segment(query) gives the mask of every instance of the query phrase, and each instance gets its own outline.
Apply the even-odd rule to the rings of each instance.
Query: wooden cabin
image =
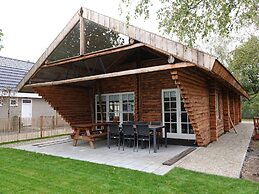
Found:
[[[247,93],[235,78],[215,57],[203,52],[183,45],[155,34],[92,11],[85,8],[81,8],[42,55],[18,86],[18,90],[27,92],[34,91],[38,92],[71,125],[107,121],[112,121],[116,118],[121,122],[133,120],[138,121],[162,121],[168,133],[168,138],[174,139],[193,140],[200,146],[205,146],[209,143],[218,139],[220,135],[231,128],[231,120],[236,126],[241,120],[241,107],[240,96],[248,97]]]

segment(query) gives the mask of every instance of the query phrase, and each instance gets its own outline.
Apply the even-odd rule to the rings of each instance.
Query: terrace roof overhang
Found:
[[[42,55],[36,63],[20,83],[17,88],[18,91],[30,91],[31,87],[57,85],[90,81],[100,79],[143,73],[187,67],[193,67],[198,68],[219,81],[244,97],[248,98],[248,95],[239,82],[235,78],[215,57],[201,51],[191,48],[189,48],[181,44],[155,34],[127,24],[109,17],[94,12],[85,8],[81,8],[74,16],[49,47]],[[101,59],[100,63],[102,66],[102,60],[106,60],[110,63],[115,59],[120,62],[128,56],[138,50],[158,56],[165,59],[172,55],[177,61],[173,64],[164,63],[162,65],[146,68],[139,68],[116,72],[95,72],[95,75],[80,75],[80,69],[77,70],[78,75],[75,77],[63,77],[55,78],[51,76],[64,73],[65,68],[79,68],[78,65],[82,65],[85,62],[84,67],[88,69],[91,68],[89,64],[93,64],[93,60],[97,60]],[[85,38],[82,34],[84,25],[83,21],[84,19],[106,28],[110,30],[128,37],[130,40],[134,40],[133,42],[126,45],[102,49],[88,53],[81,53],[81,50],[84,50],[81,43]],[[78,24],[80,31],[80,55],[52,62],[48,60],[51,55],[68,35]],[[40,74],[45,75],[48,79],[39,80],[35,79]],[[64,69],[60,70],[57,69],[62,67]]]

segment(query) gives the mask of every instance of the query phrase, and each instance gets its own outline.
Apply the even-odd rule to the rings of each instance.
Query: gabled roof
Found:
[[[31,68],[34,64],[34,63],[28,61],[24,61],[0,56],[0,90],[9,87],[15,89],[20,81],[21,81]]]
[[[95,12],[91,10],[85,8],[81,8],[73,17],[67,25],[42,55],[30,71],[18,85],[18,90],[21,90],[23,87],[29,80],[38,70],[42,66],[44,65],[47,59],[60,44],[61,42],[68,34],[78,23],[80,19],[80,13],[86,19],[109,29],[113,31],[127,36],[132,39],[142,43],[148,47],[170,56],[171,55],[183,61],[192,63],[213,75],[218,78],[221,79],[243,96],[248,97],[246,92],[230,72],[213,56],[199,50],[187,47],[182,44],[163,37],[158,35],[136,27],[122,22],[112,18]]]

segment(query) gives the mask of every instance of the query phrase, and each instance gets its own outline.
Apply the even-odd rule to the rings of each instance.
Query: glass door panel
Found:
[[[180,96],[180,93],[178,89],[165,89],[167,90],[162,90],[162,100],[163,108],[162,106],[163,116],[163,122],[166,127],[168,134],[169,132],[169,137],[173,138],[186,139],[195,139],[194,133],[186,111],[184,105]]]

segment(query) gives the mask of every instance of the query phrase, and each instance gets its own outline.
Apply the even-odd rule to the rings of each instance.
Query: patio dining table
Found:
[[[77,145],[77,141],[81,139],[86,141],[89,142],[91,148],[95,148],[94,141],[95,143],[96,138],[106,138],[107,136],[107,126],[109,123],[107,122],[103,122],[105,123],[97,123],[79,124],[73,125],[72,127],[74,131],[72,135],[71,136],[73,140],[73,145],[75,146]],[[96,130],[97,126],[99,129],[100,127],[103,129]]]
[[[167,146],[167,131],[165,126],[163,125],[149,125],[150,132],[151,131],[152,131],[154,135],[153,136],[153,145],[154,153],[157,153],[157,145],[156,138],[157,132],[162,132],[163,134],[163,129],[164,129],[165,145],[166,148]]]
[[[165,146],[166,148],[167,146],[167,131],[165,126],[163,125],[148,125],[150,131],[152,131],[154,135],[153,136],[153,147],[154,153],[157,153],[157,135],[158,133],[156,132],[160,132],[163,133],[163,128],[164,130]],[[108,145],[110,145],[110,140],[108,137],[107,141],[108,139]],[[133,125],[134,129],[136,129],[136,125],[135,124]],[[119,125],[120,128],[122,128],[122,125]]]

